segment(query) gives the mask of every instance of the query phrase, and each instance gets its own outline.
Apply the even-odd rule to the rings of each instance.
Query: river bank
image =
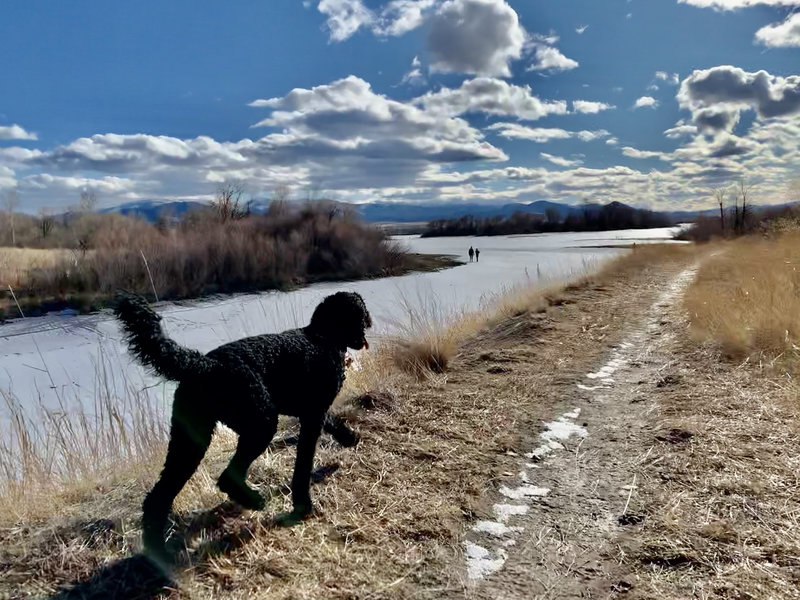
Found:
[[[623,252],[631,244],[670,239],[672,229],[582,234],[495,237],[493,245],[485,247],[481,262],[440,270],[369,280],[318,283],[289,292],[245,294],[157,305],[167,331],[181,344],[204,351],[241,337],[283,330],[305,324],[317,303],[326,295],[341,290],[357,291],[364,297],[376,323],[369,336],[371,345],[403,329],[413,315],[423,315],[432,324],[442,325],[465,312],[473,311],[515,288],[567,280],[590,271]],[[54,314],[6,323],[0,329],[0,392],[6,399],[5,406],[0,405],[0,424],[9,420],[8,400],[21,407],[66,410],[94,405],[104,399],[134,395],[142,402],[164,406],[166,389],[128,356],[115,321],[106,311],[88,315],[62,316]],[[410,253],[424,255],[455,255],[464,259],[472,238],[423,239],[403,236],[394,239]],[[619,248],[597,246],[617,244]]]

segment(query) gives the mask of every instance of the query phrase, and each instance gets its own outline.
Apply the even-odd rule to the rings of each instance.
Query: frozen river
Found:
[[[480,261],[446,270],[373,280],[316,284],[291,292],[265,292],[157,306],[168,334],[184,345],[206,351],[239,337],[277,331],[306,324],[316,304],[326,295],[339,290],[358,291],[364,298],[376,324],[369,338],[375,342],[407,320],[406,306],[429,306],[441,315],[472,309],[506,289],[523,284],[566,279],[596,268],[603,262],[625,250],[618,247],[670,239],[673,229],[642,230],[487,237],[421,238],[414,236],[396,237],[413,252],[456,255],[465,260],[470,245],[481,249]],[[49,316],[14,321],[0,326],[0,396],[27,406],[41,402],[47,406],[79,402],[90,407],[99,395],[143,393],[163,396],[163,387],[130,360],[120,339],[120,329],[108,312],[84,316]],[[9,416],[0,401],[0,423]]]

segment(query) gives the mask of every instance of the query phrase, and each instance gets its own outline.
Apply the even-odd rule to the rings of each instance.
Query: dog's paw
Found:
[[[342,426],[336,433],[334,437],[340,445],[347,448],[354,447],[359,443],[360,439],[356,432],[345,426]]]
[[[263,510],[266,505],[266,500],[262,495],[245,484],[241,484],[234,481],[230,477],[222,476],[218,482],[219,489],[228,495],[230,499],[244,508],[250,510]]]
[[[284,527],[290,527],[298,524],[305,519],[315,513],[312,504],[302,504],[300,505],[295,505],[294,509],[290,512],[282,513],[275,517],[275,524]]]
[[[325,465],[319,467],[312,472],[310,479],[312,483],[317,484],[322,482],[330,475],[336,472],[340,468],[340,464],[334,463],[333,464]]]

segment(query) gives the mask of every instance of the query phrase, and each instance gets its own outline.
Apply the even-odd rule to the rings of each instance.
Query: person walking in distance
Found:
[[[480,250],[476,248],[475,251],[475,258],[476,262],[479,262],[479,258]]]
[[[471,262],[473,262],[474,252],[474,250],[472,246],[469,247],[468,253],[470,261]]]

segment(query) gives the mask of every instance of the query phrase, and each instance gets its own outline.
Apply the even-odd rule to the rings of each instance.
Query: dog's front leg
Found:
[[[295,524],[310,514],[313,509],[310,494],[310,479],[316,447],[322,429],[324,415],[301,418],[300,425],[300,433],[295,466],[291,486],[293,506],[293,511],[279,516],[277,521],[283,525],[291,525]]]
[[[345,421],[342,417],[334,416],[326,412],[323,424],[323,428],[327,433],[331,434],[338,443],[344,447],[353,447],[357,445],[359,441],[358,435],[351,429],[347,425]]]

